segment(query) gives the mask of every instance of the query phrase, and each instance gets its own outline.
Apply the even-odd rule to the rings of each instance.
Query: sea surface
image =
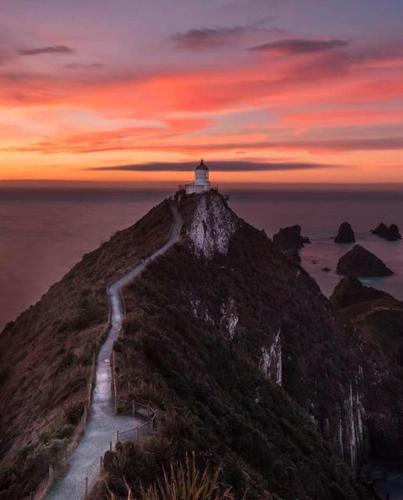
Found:
[[[115,232],[132,224],[172,191],[152,189],[146,190],[106,188],[2,188],[0,190],[0,329],[30,305],[34,303],[86,253],[94,249]],[[281,227],[299,223],[312,242],[302,250],[302,264],[316,280],[325,294],[329,295],[339,280],[335,272],[336,262],[352,245],[336,245],[332,239],[343,221],[349,221],[356,232],[357,241],[380,257],[395,273],[391,278],[367,280],[368,284],[384,290],[403,300],[403,241],[387,242],[372,235],[369,230],[382,221],[388,224],[396,222],[403,230],[403,189],[350,189],[308,188],[273,188],[265,190],[228,190],[230,206],[243,218],[270,236]],[[330,272],[323,271],[323,267],[330,267]]]

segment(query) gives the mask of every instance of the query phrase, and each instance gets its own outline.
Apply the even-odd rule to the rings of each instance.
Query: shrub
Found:
[[[46,431],[42,432],[39,438],[41,442],[47,445],[48,444],[55,440],[62,440],[68,438],[73,434],[75,427],[69,423],[65,424],[56,422],[47,429]]]
[[[147,488],[141,488],[140,494],[137,500],[226,500],[235,499],[230,490],[223,487],[220,482],[221,469],[217,468],[212,470],[207,466],[203,469],[199,469],[196,464],[194,453],[191,458],[187,455],[184,463],[178,462],[172,462],[168,471],[164,470],[162,478],[152,485]],[[134,495],[130,489],[126,484],[127,500],[134,500]],[[116,500],[116,496],[111,493],[110,500]]]
[[[66,424],[57,431],[54,436],[56,439],[60,439],[60,440],[68,438],[74,433],[75,428],[74,426],[70,424]]]
[[[68,424],[70,424],[74,426],[78,424],[84,412],[84,402],[80,402],[76,404],[75,405],[71,404],[64,408],[64,415],[66,420]]]

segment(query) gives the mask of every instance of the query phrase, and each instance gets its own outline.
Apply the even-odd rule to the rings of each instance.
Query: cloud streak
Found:
[[[339,39],[320,40],[306,39],[283,39],[255,46],[248,49],[251,51],[270,52],[274,52],[286,55],[296,55],[311,54],[319,52],[325,52],[331,50],[343,48],[349,45],[347,41]]]
[[[153,178],[152,172],[163,172],[156,177],[176,177],[170,171],[192,171],[196,158],[205,155],[216,160],[240,159],[249,161],[210,163],[215,172],[234,172],[232,177],[247,178],[242,172],[257,171],[251,178],[319,178],[324,179],[359,178],[359,173],[370,172],[373,179],[381,166],[401,165],[403,113],[399,105],[403,97],[403,51],[399,36],[382,41],[363,39],[345,30],[335,34],[324,26],[302,35],[296,30],[279,33],[264,27],[270,23],[247,23],[256,12],[241,18],[231,17],[233,24],[228,26],[228,18],[202,19],[199,29],[187,29],[195,24],[166,25],[154,41],[151,36],[143,46],[138,51],[139,58],[134,61],[121,52],[117,43],[105,43],[102,50],[94,50],[95,45],[65,32],[58,38],[28,37],[9,41],[0,52],[0,138],[3,165],[36,165],[40,169],[58,164],[66,171],[71,167],[75,175],[117,178],[132,177],[129,172],[139,172],[136,178]],[[85,170],[89,165],[108,172],[103,174]],[[131,45],[133,33],[129,35],[119,47]]]
[[[210,28],[192,29],[182,33],[176,33],[170,36],[169,38],[176,48],[184,50],[195,51],[209,50],[215,48],[231,45],[239,41],[239,40],[248,30],[248,28],[237,26],[235,27],[219,28]]]
[[[219,172],[236,172],[259,171],[279,171],[300,170],[329,168],[337,168],[337,165],[303,162],[264,162],[242,161],[209,161],[208,166],[213,170]],[[132,164],[124,165],[106,166],[91,168],[89,170],[98,171],[153,172],[161,172],[190,171],[195,169],[195,162],[174,162],[170,163],[160,162],[151,162],[153,163]]]
[[[48,54],[71,55],[75,53],[74,49],[68,46],[64,45],[54,45],[48,46],[33,48],[23,49],[18,50],[19,55],[24,56],[32,56]]]

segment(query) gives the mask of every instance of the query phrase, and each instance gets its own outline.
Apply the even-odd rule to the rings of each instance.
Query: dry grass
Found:
[[[196,464],[195,456],[193,453],[191,457],[187,454],[184,463],[178,462],[172,462],[169,471],[164,470],[163,477],[147,488],[141,488],[140,496],[135,497],[129,487],[126,500],[233,500],[234,497],[230,490],[223,488],[220,482],[221,469],[219,467],[212,470],[207,466],[201,470]],[[117,500],[117,497],[111,493],[110,500]]]

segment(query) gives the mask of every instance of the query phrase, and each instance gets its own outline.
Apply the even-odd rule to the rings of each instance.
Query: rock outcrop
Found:
[[[302,236],[301,231],[301,225],[288,226],[290,227],[281,228],[277,233],[273,235],[273,241],[276,246],[286,255],[295,259],[298,261],[300,260],[299,254],[299,250],[306,244],[310,242],[309,238]]]
[[[383,223],[380,223],[376,228],[371,230],[371,233],[389,241],[396,241],[402,238],[398,227],[396,224],[391,224],[389,227]]]
[[[351,226],[348,222],[344,222],[340,225],[337,236],[334,238],[335,243],[354,243],[355,241],[355,235],[353,230]]]
[[[337,266],[337,273],[340,275],[349,275],[359,277],[384,277],[392,275],[393,273],[380,259],[371,252],[359,245],[355,245],[352,249],[339,259]]]
[[[342,279],[335,289],[330,299],[349,334],[353,345],[359,346],[359,350],[355,349],[355,355],[361,376],[359,384],[360,399],[364,412],[369,444],[368,456],[376,462],[397,463],[401,458],[401,431],[403,424],[403,386],[401,376],[403,361],[403,303],[386,293],[363,285],[355,278],[350,277]]]
[[[229,242],[231,237],[238,227],[238,219],[232,211],[226,206],[222,196],[203,196],[197,198],[196,206],[191,224],[186,228],[186,234],[192,243],[196,256],[203,256],[209,259],[213,257],[215,253],[227,254]]]

